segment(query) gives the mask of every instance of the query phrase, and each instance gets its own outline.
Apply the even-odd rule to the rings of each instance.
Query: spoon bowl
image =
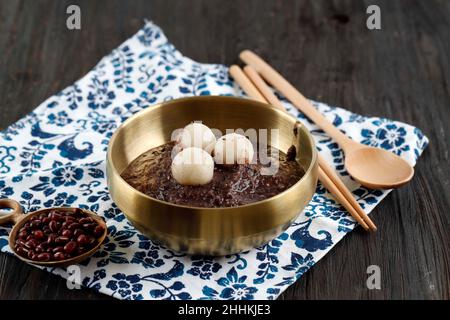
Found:
[[[363,186],[374,189],[383,189],[396,188],[405,184],[411,180],[414,174],[414,168],[405,160],[393,153],[383,149],[372,147],[365,146],[353,149],[347,152],[345,159],[345,166],[350,175]]]

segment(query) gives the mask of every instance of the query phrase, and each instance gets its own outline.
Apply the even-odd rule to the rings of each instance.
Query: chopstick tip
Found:
[[[239,55],[240,58],[243,59],[245,58],[245,56],[251,55],[254,53],[250,50],[247,49],[242,51],[241,52]]]
[[[245,70],[249,70],[254,71],[254,68],[249,65],[245,65],[243,68],[244,72]]]

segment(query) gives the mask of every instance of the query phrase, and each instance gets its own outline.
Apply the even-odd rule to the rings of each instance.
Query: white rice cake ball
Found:
[[[194,147],[199,148],[204,150],[210,154],[213,150],[216,142],[216,138],[212,130],[208,127],[201,123],[195,122],[188,125],[184,128],[176,139],[177,149],[182,150],[190,147]]]
[[[238,134],[234,133],[230,133],[225,135],[218,139],[215,145],[214,150],[214,159],[217,164],[224,164],[228,165],[233,164],[246,164],[250,163],[253,159],[254,153],[254,149],[252,144],[250,140],[243,135]]]
[[[189,147],[179,152],[172,161],[171,169],[172,175],[177,182],[183,185],[203,185],[208,183],[212,180],[214,171],[214,163],[213,159],[209,153],[202,149],[193,147]]]

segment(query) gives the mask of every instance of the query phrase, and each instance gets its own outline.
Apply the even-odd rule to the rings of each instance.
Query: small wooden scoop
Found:
[[[107,229],[106,224],[98,215],[91,211],[77,208],[64,207],[54,208],[47,208],[26,214],[24,214],[21,206],[17,201],[10,199],[0,199],[0,209],[12,209],[12,212],[5,215],[0,215],[0,226],[9,223],[13,223],[14,225],[9,235],[9,246],[18,258],[28,263],[49,267],[62,267],[75,264],[86,259],[99,249],[107,234]],[[73,212],[77,211],[82,214],[93,219],[97,224],[103,227],[104,233],[99,237],[97,237],[97,244],[89,250],[77,256],[68,259],[56,261],[37,261],[25,258],[17,253],[15,247],[19,231],[24,224],[31,221],[32,217],[38,216],[42,214],[47,214],[54,210],[59,212],[66,211]]]

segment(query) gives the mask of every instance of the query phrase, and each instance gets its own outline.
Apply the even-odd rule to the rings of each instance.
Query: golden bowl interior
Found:
[[[241,98],[214,96],[205,96],[178,99],[152,106],[136,114],[123,123],[110,140],[107,158],[107,168],[108,186],[113,200],[135,227],[150,238],[159,242],[173,250],[195,254],[222,255],[240,252],[261,245],[275,237],[288,227],[303,209],[313,196],[317,182],[317,157],[314,142],[307,129],[294,118],[268,105],[251,100]],[[187,124],[194,121],[199,121],[212,128],[219,129],[223,134],[228,129],[241,129],[245,131],[251,129],[268,129],[268,143],[286,153],[293,144],[297,151],[297,160],[304,169],[306,173],[295,185],[283,192],[269,199],[237,207],[217,208],[200,208],[173,204],[152,198],[136,190],[123,180],[120,175],[131,162],[144,152],[168,142],[174,130],[182,128]],[[278,129],[278,138],[270,134],[270,129]]]

